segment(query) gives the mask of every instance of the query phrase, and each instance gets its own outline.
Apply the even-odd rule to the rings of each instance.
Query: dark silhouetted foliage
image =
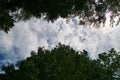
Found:
[[[27,20],[31,18],[32,17],[40,18],[41,17],[44,15],[45,15],[45,19],[49,21],[49,20],[53,21],[57,19],[58,17],[67,18],[73,16],[80,16],[80,18],[84,18],[86,20],[84,21],[93,22],[98,22],[105,21],[105,14],[106,10],[111,10],[113,13],[113,15],[118,14],[118,11],[120,11],[120,0],[99,0],[96,2],[97,0],[48,0],[50,1],[46,0],[0,0],[0,30],[4,30],[6,33],[13,25],[14,20]],[[92,15],[97,14],[95,15],[99,17],[96,20],[95,16]]]
[[[48,50],[44,50],[43,48],[39,48],[38,52],[37,53],[33,52],[35,51],[31,52],[31,57],[29,57],[26,59],[18,62],[16,66],[16,67],[18,67],[17,71],[13,65],[6,66],[3,66],[3,71],[5,71],[5,80],[120,80],[120,57],[119,53],[112,49],[107,53],[103,53],[99,54],[99,58],[94,60],[93,60],[88,56],[88,52],[84,50],[81,53],[77,52],[68,46],[63,45],[59,44],[59,46],[50,51]]]

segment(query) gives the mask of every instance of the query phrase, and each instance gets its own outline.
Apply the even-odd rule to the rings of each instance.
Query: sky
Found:
[[[110,14],[106,14],[107,19],[104,28],[102,25],[100,28],[96,28],[92,26],[86,25],[79,25],[79,21],[78,17],[75,17],[71,19],[69,23],[66,23],[66,19],[60,18],[57,19],[54,23],[45,21],[43,18],[39,19],[33,18],[31,20],[25,21],[21,21],[13,24],[15,24],[15,25],[9,32],[8,34],[2,31],[0,31],[0,66],[4,64],[5,65],[7,65],[9,63],[15,63],[20,60],[24,59],[29,56],[31,51],[36,51],[37,53],[38,47],[43,47],[46,49],[53,49],[58,43],[62,43],[63,44],[68,45],[74,49],[78,51],[82,51],[84,49],[88,51],[90,57],[94,59],[95,58],[97,58],[99,53],[106,52],[110,50],[111,48],[115,48],[115,50],[120,51],[120,33],[119,35],[120,29],[120,25],[115,26],[111,27],[109,25],[109,20]]]

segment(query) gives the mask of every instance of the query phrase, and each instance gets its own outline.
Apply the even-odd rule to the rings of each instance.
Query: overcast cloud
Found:
[[[97,58],[97,54],[100,53],[110,50],[111,48],[115,48],[118,51],[120,51],[120,43],[119,45],[120,39],[120,33],[119,35],[120,29],[120,25],[116,26],[112,28],[107,26],[108,27],[102,27],[98,29],[85,25],[84,26],[80,25],[76,17],[69,21],[71,22],[68,24],[67,24],[65,19],[60,18],[53,23],[45,21],[42,19],[36,19],[34,18],[30,20],[25,22],[23,22],[15,23],[15,25],[8,34],[2,31],[0,33],[0,64],[2,64],[13,63],[17,61],[25,58],[29,56],[30,56],[30,52],[34,50],[35,51],[37,51],[38,47],[43,47],[46,49],[50,49],[54,48],[60,41],[63,44],[69,45],[70,46],[76,50],[81,51],[84,49],[88,51],[91,58]]]

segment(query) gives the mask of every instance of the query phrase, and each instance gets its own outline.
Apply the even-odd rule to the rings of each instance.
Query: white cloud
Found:
[[[1,31],[0,34],[0,54],[4,55],[5,56],[4,59],[0,60],[0,63],[2,63],[6,64],[7,62],[12,63],[16,62],[18,60],[26,58],[28,56],[30,56],[30,53],[32,50],[37,51],[38,47],[43,47],[47,49],[50,49],[54,47],[60,42],[64,44],[69,45],[75,49],[76,50],[81,50],[86,49],[89,53],[92,58],[96,58],[98,53],[104,52],[110,50],[113,46],[116,50],[120,50],[120,44],[119,46],[120,38],[120,33],[119,35],[120,30],[119,26],[114,27],[112,28],[108,27],[104,27],[99,29],[96,29],[92,27],[88,26],[83,26],[78,24],[78,22],[77,18],[72,19],[69,24],[66,24],[65,19],[60,18],[56,21],[53,23],[45,21],[42,19],[36,19],[34,18],[29,21],[23,22],[15,23],[15,27],[13,27],[9,33],[10,34],[7,34]]]

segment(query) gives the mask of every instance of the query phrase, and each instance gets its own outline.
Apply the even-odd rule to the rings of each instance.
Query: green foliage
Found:
[[[2,21],[4,22],[0,23],[0,30],[3,30],[7,32],[11,26],[12,26],[14,21],[13,18],[17,19],[18,20],[27,20],[31,18],[31,17],[35,17],[39,18],[44,15],[46,16],[45,19],[49,21],[49,20],[53,21],[57,19],[59,17],[66,18],[71,17],[71,15],[77,16],[76,15],[80,16],[80,18],[84,18],[87,21],[91,23],[92,22],[96,23],[97,22],[105,21],[105,14],[104,14],[107,9],[112,10],[114,14],[118,14],[118,11],[120,11],[120,0],[98,0],[98,2],[94,2],[97,0],[48,0],[50,1],[46,0],[0,0],[0,14],[2,17],[0,16],[0,22]],[[95,15],[98,16],[98,19],[95,19],[94,14],[94,12],[98,13]],[[4,11],[4,16],[3,14]],[[9,15],[12,14],[11,16]]]
[[[51,51],[43,49],[44,48],[39,48],[37,53],[33,52],[31,52],[31,57],[29,57],[26,59],[18,62],[16,66],[19,68],[16,70],[13,65],[5,66],[3,67],[3,71],[5,71],[5,80],[119,80],[120,78],[120,55],[113,49],[112,49],[107,53],[105,53],[99,54],[99,58],[95,60],[93,60],[90,58],[89,57],[87,51],[83,50],[81,53],[77,52],[68,46],[63,45],[59,44],[56,48],[52,49]]]
[[[0,14],[0,30],[4,30],[6,33],[10,30],[9,29],[13,27],[14,26],[13,22],[14,24],[14,19],[13,21],[12,16],[9,16],[8,12],[4,11],[1,11]]]
[[[105,74],[108,74],[108,80],[109,78],[112,79],[112,78],[115,79],[116,78],[119,77],[119,79],[118,80],[120,79],[120,62],[119,61],[120,61],[120,53],[115,51],[113,47],[108,53],[102,53],[102,54],[99,54],[99,59],[98,60],[101,63],[101,65],[106,71]],[[116,75],[117,77],[115,77]],[[112,75],[113,75],[113,76]],[[111,76],[111,77],[110,77]],[[114,76],[114,77],[113,76]]]

